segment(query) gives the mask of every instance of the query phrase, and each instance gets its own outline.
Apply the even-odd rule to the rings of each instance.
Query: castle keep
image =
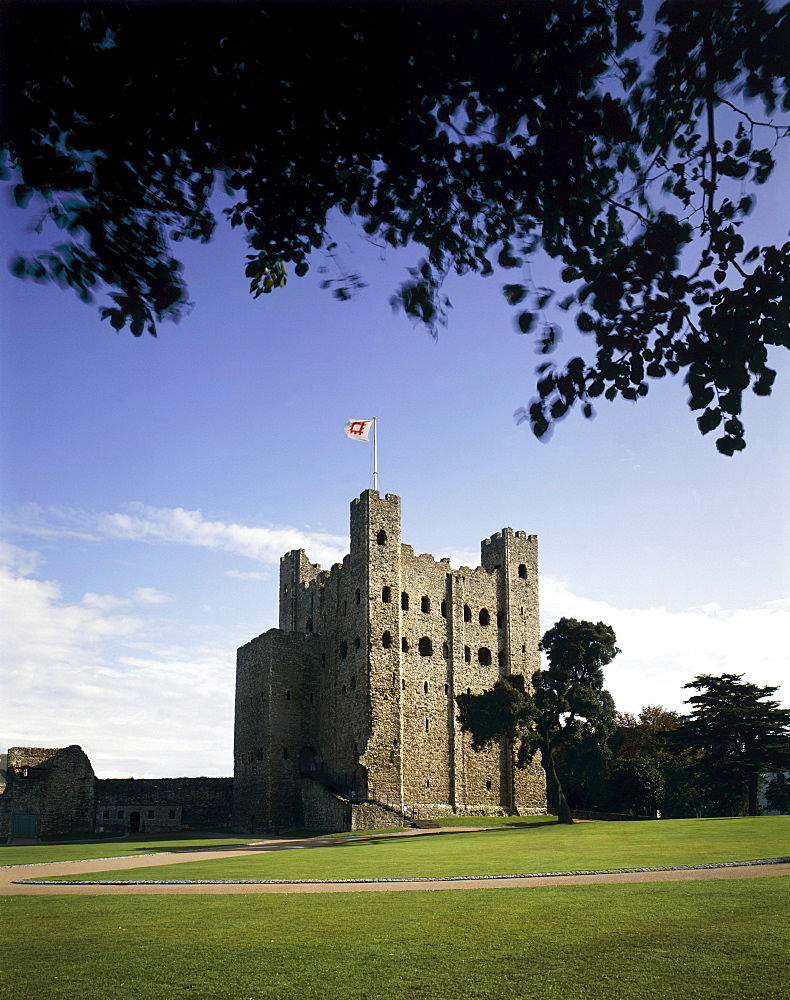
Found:
[[[452,570],[448,560],[418,554],[401,541],[400,497],[368,490],[351,503],[350,553],[328,571],[310,563],[301,549],[281,558],[279,628],[270,630],[238,649],[234,753],[234,825],[238,831],[255,832],[299,826],[337,830],[400,824],[404,819],[456,814],[545,813],[545,787],[542,767],[515,768],[513,747],[507,743],[477,754],[457,721],[456,694],[482,691],[506,674],[531,675],[539,666],[537,538],[508,528],[481,543],[481,567]]]

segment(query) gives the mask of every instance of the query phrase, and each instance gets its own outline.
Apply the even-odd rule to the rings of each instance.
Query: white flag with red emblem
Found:
[[[373,426],[373,419],[368,420],[350,420],[345,426],[345,433],[347,437],[353,440],[358,440],[368,442],[370,431]]]

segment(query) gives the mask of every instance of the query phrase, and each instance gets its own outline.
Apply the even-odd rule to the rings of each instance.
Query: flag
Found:
[[[345,426],[345,433],[347,437],[353,440],[359,440],[368,442],[370,431],[373,425],[373,419],[369,420],[350,420]]]

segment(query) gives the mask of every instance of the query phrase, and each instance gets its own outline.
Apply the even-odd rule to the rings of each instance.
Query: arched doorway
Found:
[[[131,812],[129,820],[130,824],[130,832],[135,833],[140,831],[140,822],[141,820],[140,813],[136,811]]]

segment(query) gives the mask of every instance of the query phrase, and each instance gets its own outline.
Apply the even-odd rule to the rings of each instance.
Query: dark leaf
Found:
[[[534,325],[537,316],[533,313],[525,311],[519,314],[517,321],[518,329],[520,333],[525,334],[529,333]]]

